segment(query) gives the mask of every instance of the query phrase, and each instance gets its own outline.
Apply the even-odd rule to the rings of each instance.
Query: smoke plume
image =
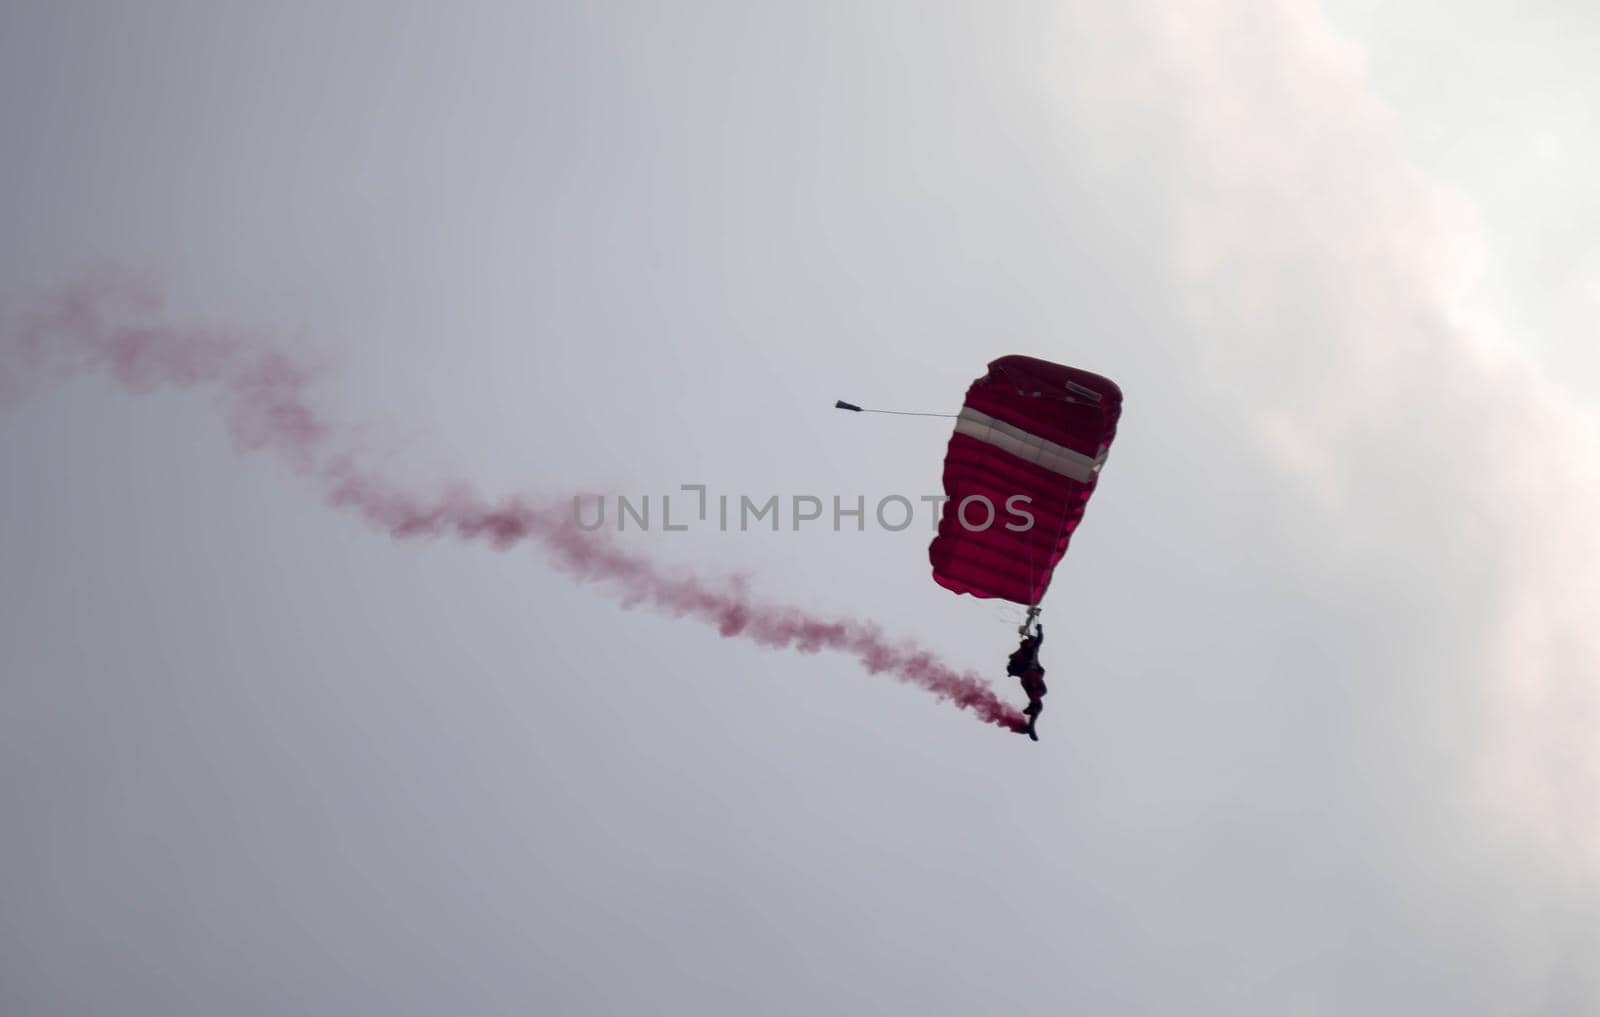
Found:
[[[166,319],[159,290],[119,272],[104,272],[48,295],[6,323],[0,363],[0,400],[17,397],[38,381],[88,370],[104,371],[128,390],[143,392],[165,387],[210,391],[240,449],[271,452],[320,489],[330,504],[358,516],[371,527],[401,540],[448,537],[502,548],[535,544],[562,573],[605,589],[626,606],[641,605],[669,616],[711,625],[725,638],[744,638],[768,649],[791,649],[808,654],[830,651],[851,655],[871,674],[888,674],[971,711],[982,721],[1019,732],[1027,728],[1025,716],[1002,700],[979,674],[957,671],[914,645],[889,639],[870,621],[826,617],[752,597],[739,580],[676,573],[598,533],[577,528],[570,498],[486,500],[464,486],[433,498],[402,489],[363,462],[351,437],[318,411],[308,393],[318,371],[285,353],[220,328],[176,325]]]

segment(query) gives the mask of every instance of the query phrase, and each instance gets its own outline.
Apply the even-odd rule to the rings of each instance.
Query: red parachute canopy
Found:
[[[971,385],[948,447],[943,476],[946,501],[937,534],[928,551],[935,581],[952,591],[1035,606],[1044,595],[1055,567],[1065,552],[1097,482],[1121,413],[1122,394],[1116,383],[1092,373],[1030,357],[1006,356],[989,363],[988,373]]]

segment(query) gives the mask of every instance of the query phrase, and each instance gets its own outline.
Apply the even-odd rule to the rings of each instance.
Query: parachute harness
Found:
[[[1038,617],[1042,610],[1036,603],[1028,607],[1025,620],[1018,630],[1018,634],[1023,637],[1029,636],[1029,629],[1035,625]]]

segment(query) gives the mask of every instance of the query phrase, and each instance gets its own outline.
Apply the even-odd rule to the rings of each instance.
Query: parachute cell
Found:
[[[1031,607],[1038,604],[1083,515],[1111,446],[1121,409],[1122,393],[1115,383],[1096,374],[1029,357],[1009,356],[997,359],[969,389],[948,448],[943,475],[946,503],[929,554],[935,581],[954,592],[1007,600]]]

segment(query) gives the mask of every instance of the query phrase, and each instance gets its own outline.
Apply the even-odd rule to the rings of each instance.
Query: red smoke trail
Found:
[[[825,619],[800,609],[754,600],[735,579],[712,581],[689,575],[672,575],[643,555],[626,551],[597,532],[585,532],[576,527],[570,499],[542,502],[515,497],[492,503],[464,489],[432,500],[402,491],[360,466],[354,453],[339,448],[340,432],[313,407],[306,393],[317,372],[281,353],[214,328],[180,327],[161,320],[162,301],[154,289],[113,274],[68,287],[20,316],[0,349],[11,361],[10,370],[0,363],[0,399],[21,392],[26,375],[105,369],[123,386],[139,392],[163,386],[207,389],[213,393],[240,448],[270,450],[323,489],[331,504],[351,511],[396,539],[449,536],[505,548],[528,541],[540,546],[559,569],[579,580],[606,586],[626,605],[644,604],[659,612],[712,625],[725,637],[743,637],[765,647],[811,653],[829,650],[853,655],[871,674],[887,673],[972,711],[980,720],[1016,731],[1026,731],[1026,717],[998,697],[983,677],[954,670],[913,645],[892,643],[871,623],[849,619]]]

